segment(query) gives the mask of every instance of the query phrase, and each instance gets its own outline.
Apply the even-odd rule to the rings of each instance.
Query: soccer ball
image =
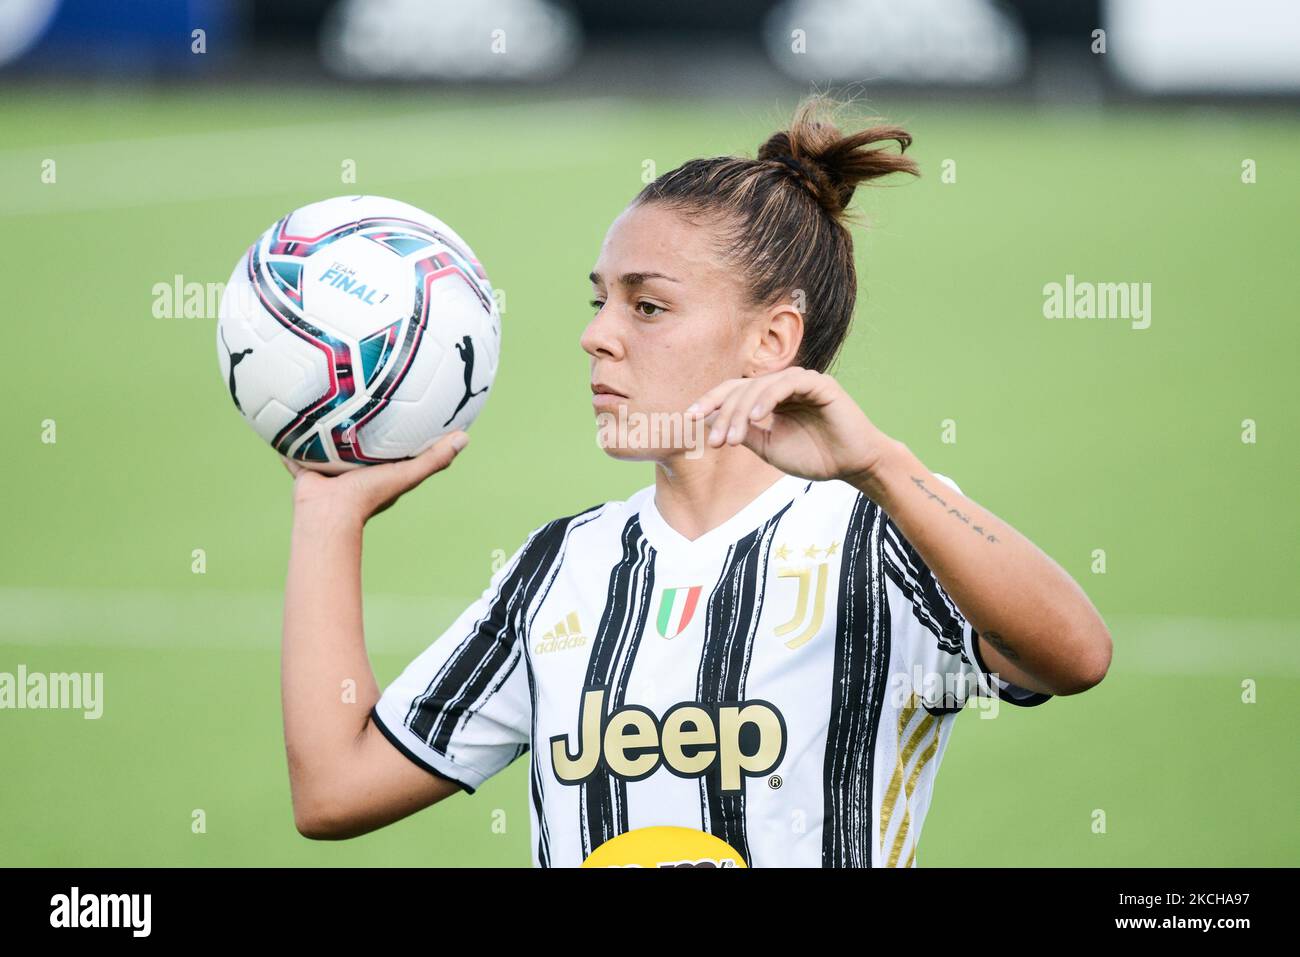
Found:
[[[219,312],[217,343],[221,371],[235,405],[250,426],[280,453],[318,471],[334,474],[361,466],[408,458],[420,453],[449,431],[467,428],[482,409],[497,369],[500,345],[500,316],[488,277],[468,245],[441,220],[406,203],[374,196],[349,196],[324,200],[298,209],[273,224],[240,259],[223,294]]]

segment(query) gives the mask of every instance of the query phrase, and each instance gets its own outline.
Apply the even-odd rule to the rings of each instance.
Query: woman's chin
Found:
[[[608,456],[616,460],[630,462],[657,461],[665,457],[667,453],[658,450],[615,448],[608,448],[602,447]]]
[[[629,410],[623,405],[618,412],[604,411],[597,414],[597,443],[612,458],[629,461],[658,461],[684,454],[697,458],[704,448],[704,429],[702,421],[686,417],[682,412],[646,413]]]

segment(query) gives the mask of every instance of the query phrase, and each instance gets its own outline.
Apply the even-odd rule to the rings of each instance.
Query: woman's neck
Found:
[[[684,454],[655,464],[655,506],[665,522],[684,538],[693,541],[734,516],[786,474],[764,461],[745,446],[724,446],[718,449],[705,447],[703,456],[691,459]]]

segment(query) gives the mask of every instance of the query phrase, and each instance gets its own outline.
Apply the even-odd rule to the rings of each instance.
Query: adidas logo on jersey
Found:
[[[691,701],[674,704],[660,720],[644,706],[627,705],[605,716],[606,688],[588,688],[584,692],[578,718],[577,752],[570,754],[567,734],[550,738],[552,764],[556,778],[564,785],[579,785],[602,770],[628,781],[645,779],[663,765],[680,777],[697,777],[716,772],[722,791],[741,791],[745,777],[763,776],[778,766],[783,758],[787,740],[785,721],[779,710],[766,701],[756,700],[712,705]]]
[[[552,630],[545,633],[534,646],[534,654],[543,654],[580,647],[586,645],[587,637],[583,635],[576,610],[572,611],[561,621],[556,623]]]

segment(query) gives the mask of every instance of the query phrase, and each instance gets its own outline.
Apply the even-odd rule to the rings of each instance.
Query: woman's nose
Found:
[[[608,309],[602,306],[589,322],[580,339],[580,345],[591,357],[602,356],[610,358],[620,358],[621,351],[613,320],[608,314]]]

